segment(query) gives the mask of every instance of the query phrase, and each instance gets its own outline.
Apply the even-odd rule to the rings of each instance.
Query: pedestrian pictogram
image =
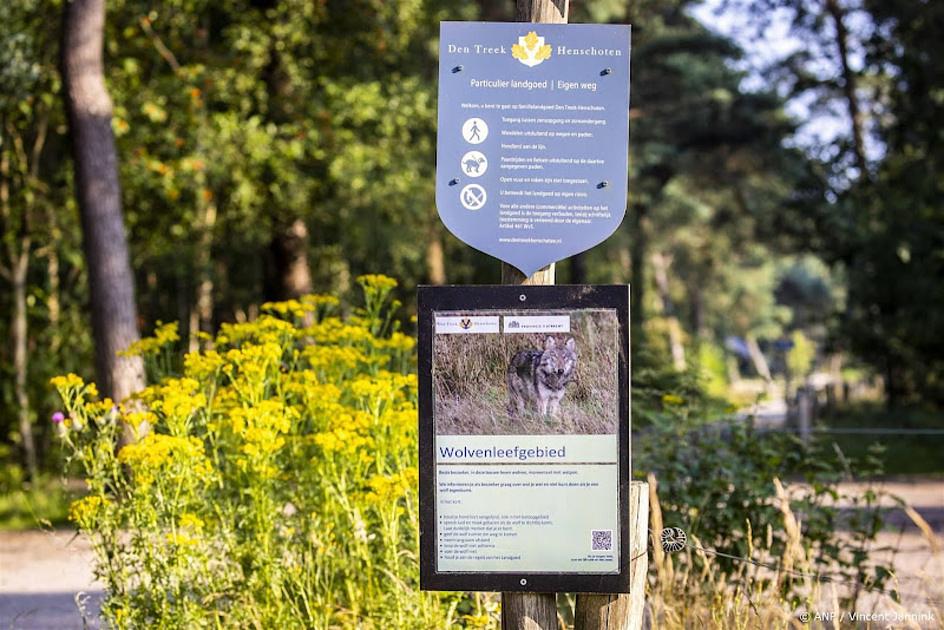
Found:
[[[460,193],[460,201],[467,210],[478,210],[485,204],[487,197],[485,189],[481,186],[477,184],[469,184],[462,189]]]
[[[473,150],[465,153],[461,160],[461,167],[464,174],[469,177],[476,178],[486,173],[488,166],[488,161],[484,154],[478,151]]]
[[[489,129],[488,126],[484,120],[476,117],[466,120],[462,128],[462,134],[464,139],[471,144],[479,144],[487,138]]]

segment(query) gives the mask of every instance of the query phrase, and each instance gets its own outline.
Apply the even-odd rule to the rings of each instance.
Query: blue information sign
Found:
[[[441,24],[436,206],[445,225],[459,239],[510,264],[529,275],[548,264],[586,250],[603,241],[617,229],[625,213],[627,188],[630,28],[623,25],[562,25],[519,23],[445,22]]]

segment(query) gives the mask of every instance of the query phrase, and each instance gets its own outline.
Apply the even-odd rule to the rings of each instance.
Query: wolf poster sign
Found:
[[[619,225],[625,213],[627,180],[630,38],[629,25],[559,25],[516,23],[445,22],[441,23],[436,194],[437,207],[442,221],[461,241],[515,266],[528,276],[547,264],[591,248],[608,237]]]
[[[628,498],[630,462],[628,332],[629,299],[627,286],[484,286],[476,287],[419,287],[421,587],[433,590],[628,592],[629,536]]]

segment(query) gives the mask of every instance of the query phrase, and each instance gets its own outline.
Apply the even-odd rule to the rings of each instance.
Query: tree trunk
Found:
[[[62,338],[60,327],[61,314],[60,279],[60,262],[58,245],[61,241],[61,232],[54,210],[49,210],[47,219],[49,223],[51,241],[46,255],[47,261],[47,271],[49,290],[47,301],[47,307],[49,331],[49,351],[52,356],[56,356],[60,349]]]
[[[569,260],[570,266],[570,282],[573,284],[584,284],[586,281],[586,261],[585,254],[580,253],[571,256]]]
[[[757,373],[766,381],[770,383],[772,378],[766,358],[760,349],[756,339],[753,335],[746,335],[746,342],[750,357]]]
[[[271,241],[270,248],[273,264],[273,280],[274,284],[271,288],[272,297],[277,300],[294,299],[312,291],[312,282],[308,256],[308,248],[309,236],[306,224],[302,219],[295,219],[287,227],[278,230]]]
[[[211,253],[214,239],[214,231],[217,215],[216,205],[207,189],[202,187],[198,193],[201,197],[200,201],[198,226],[199,236],[194,258],[197,281],[195,299],[189,315],[188,338],[188,349],[192,352],[199,349],[199,332],[211,333],[214,304],[213,297],[214,288]]]
[[[120,401],[144,386],[143,361],[138,357],[121,357],[117,355],[139,338],[133,279],[122,215],[117,157],[111,125],[112,104],[105,85],[103,59],[105,12],[104,0],[74,0],[66,3],[61,54],[65,102],[70,128],[76,190],[83,234],[83,247],[89,274],[90,306],[98,379],[102,392]]]
[[[426,254],[427,274],[429,282],[434,285],[442,285],[446,284],[446,277],[443,246],[441,237],[438,231],[434,228],[430,234]]]
[[[631,252],[631,300],[630,317],[634,331],[638,337],[641,333],[644,320],[643,305],[645,293],[645,261],[648,243],[646,230],[648,222],[646,207],[637,204],[633,207],[635,211],[631,228],[632,233]],[[633,345],[640,347],[639,340]]]
[[[864,119],[856,90],[857,86],[856,76],[849,64],[848,41],[848,33],[843,20],[843,9],[839,4],[838,0],[825,0],[825,6],[833,21],[836,35],[836,43],[843,80],[843,90],[850,120],[856,164],[860,171],[860,177],[868,178],[867,162],[864,144]]]
[[[12,281],[14,308],[11,335],[13,346],[13,363],[15,378],[15,399],[18,417],[18,427],[25,464],[31,480],[36,480],[38,473],[38,461],[35,442],[32,429],[31,410],[28,392],[28,319],[26,296],[30,251],[30,241],[27,236],[20,239],[19,255],[12,267]]]
[[[506,21],[512,19],[511,3],[506,0],[479,0],[478,2],[480,9],[479,18],[483,21]]]
[[[668,269],[671,263],[670,259],[661,252],[656,252],[651,255],[656,283],[660,298],[663,316],[667,321],[670,349],[675,370],[680,372],[686,369],[686,360],[681,325],[678,318],[675,314],[669,288]]]

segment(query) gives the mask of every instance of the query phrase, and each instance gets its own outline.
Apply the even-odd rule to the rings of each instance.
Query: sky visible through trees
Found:
[[[634,351],[641,374],[667,375],[651,387],[667,389],[679,373],[697,376],[702,390],[739,405],[738,384],[770,378],[795,387],[817,371],[879,393],[889,405],[938,406],[944,399],[944,269],[941,155],[944,103],[942,3],[865,0],[590,0],[572,3],[571,21],[633,23],[629,200],[624,224],[607,242],[558,266],[558,282],[631,282],[633,289]],[[114,106],[111,120],[140,331],[146,335],[159,322],[178,322],[182,348],[194,348],[223,323],[253,319],[264,301],[314,292],[353,295],[358,274],[382,272],[400,279],[401,317],[408,327],[417,283],[488,283],[500,280],[500,264],[455,240],[440,224],[434,204],[437,41],[440,20],[513,20],[511,0],[360,0],[314,3],[307,0],[175,0],[158,8],[139,0],[108,2],[104,26],[104,77]],[[47,383],[52,375],[71,371],[94,378],[93,293],[88,286],[96,256],[80,223],[71,151],[79,141],[67,124],[59,59],[63,1],[26,0],[0,5],[0,335],[0,435],[15,460],[32,449],[41,463],[49,456],[50,416],[58,407]]]

